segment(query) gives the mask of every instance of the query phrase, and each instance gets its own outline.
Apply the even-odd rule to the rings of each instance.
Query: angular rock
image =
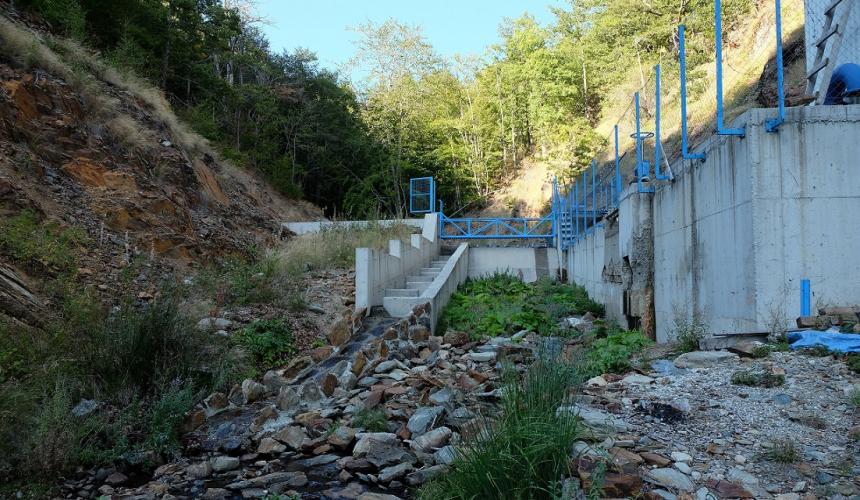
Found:
[[[422,342],[428,340],[430,336],[430,329],[423,325],[411,325],[408,330],[408,334],[409,340],[412,340],[414,342]]]
[[[456,458],[456,452],[454,447],[450,445],[441,448],[434,453],[434,458],[437,463],[440,464],[448,465],[454,462]]]
[[[286,450],[286,446],[278,441],[272,438],[267,437],[261,440],[257,449],[257,453],[263,454],[265,455],[278,454]]]
[[[247,404],[258,400],[264,396],[266,392],[266,387],[263,385],[251,379],[245,379],[242,383],[241,389],[244,403]]]
[[[394,495],[385,494],[377,493],[367,492],[360,495],[357,500],[402,500],[401,498]]]
[[[125,484],[129,478],[121,472],[114,472],[106,477],[104,481],[106,485],[115,486],[119,486]]]
[[[360,433],[355,436],[359,439],[353,449],[353,457],[357,458],[361,458],[367,455],[368,451],[373,447],[379,444],[394,444],[399,443],[398,437],[392,433],[377,432],[373,433]]]
[[[490,362],[496,360],[496,351],[490,351],[488,352],[470,352],[465,356],[475,362]]]
[[[468,334],[464,332],[460,332],[449,330],[444,334],[443,339],[443,344],[449,344],[453,346],[458,347],[465,344],[469,342],[469,338]]]
[[[674,361],[675,366],[679,368],[705,368],[727,363],[738,361],[738,355],[730,352],[722,351],[695,351],[682,354]]]
[[[379,469],[395,464],[406,463],[412,464],[416,461],[415,457],[406,451],[400,444],[399,439],[396,444],[386,443],[377,443],[370,447],[365,458]]]
[[[240,465],[240,460],[238,457],[222,456],[218,456],[211,459],[210,462],[212,469],[216,472],[223,472],[232,470],[237,469]]]
[[[250,479],[235,482],[227,485],[226,488],[230,490],[237,491],[245,490],[255,488],[263,488],[275,484],[283,484],[289,487],[295,488],[299,488],[309,484],[305,474],[301,472],[275,472]]]
[[[407,423],[407,429],[414,435],[420,435],[428,431],[432,426],[434,422],[441,418],[445,411],[444,407],[435,406],[430,407],[419,407],[412,415]]]
[[[308,371],[312,367],[314,363],[312,358],[308,356],[301,356],[293,359],[281,372],[282,377],[292,383],[294,383],[296,379]]]
[[[629,424],[623,420],[609,413],[602,410],[586,407],[579,405],[565,407],[560,407],[557,411],[558,413],[567,412],[577,416],[583,421],[585,425],[594,429],[612,432],[624,432],[630,429]]]
[[[279,441],[285,444],[294,450],[300,450],[304,442],[308,440],[309,438],[304,428],[296,426],[288,426],[283,429],[274,435],[273,437]]]
[[[413,470],[413,466],[408,463],[402,463],[397,465],[391,466],[380,470],[378,477],[379,481],[383,483],[389,483],[394,480],[402,478],[409,472]]]
[[[660,468],[647,471],[644,476],[644,480],[664,487],[682,491],[690,492],[694,490],[694,484],[688,477],[676,469],[668,468]]]
[[[316,403],[325,398],[325,394],[321,390],[319,385],[314,380],[308,380],[299,388],[299,396],[302,402],[309,403]]]
[[[333,322],[327,335],[327,341],[333,346],[338,347],[347,343],[350,339],[352,335],[352,323],[349,317],[344,317]]]
[[[355,441],[356,431],[350,427],[340,426],[333,431],[326,441],[333,446],[340,449],[346,449]]]
[[[406,478],[407,483],[411,486],[418,486],[435,477],[447,471],[448,467],[444,465],[435,465],[433,466],[424,468],[408,474]]]
[[[647,385],[653,383],[654,378],[639,374],[632,374],[627,376],[622,379],[622,384],[627,385]]]
[[[295,414],[300,408],[301,400],[297,392],[292,387],[282,387],[275,401],[276,407],[288,414]]]
[[[323,376],[320,382],[320,387],[323,393],[326,397],[330,397],[334,392],[337,387],[339,382],[337,377],[332,373],[330,372]]]
[[[451,429],[447,427],[439,427],[428,432],[414,439],[411,446],[413,450],[417,451],[428,452],[434,449],[444,446],[448,441],[453,433]]]
[[[649,452],[643,452],[639,454],[647,463],[655,465],[659,467],[665,467],[671,464],[672,462],[671,460],[661,455],[655,453]]]

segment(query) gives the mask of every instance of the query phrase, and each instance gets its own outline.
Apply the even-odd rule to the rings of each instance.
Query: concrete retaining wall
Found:
[[[554,277],[558,275],[559,263],[556,248],[510,247],[474,247],[469,250],[468,276],[471,280],[499,273],[509,274],[518,277],[525,282],[533,282],[542,277],[549,276]]]
[[[860,260],[855,257],[860,244],[860,162],[860,106],[820,106],[788,109],[786,121],[775,135],[764,131],[764,121],[775,116],[775,110],[752,110],[739,117],[733,126],[747,124],[745,138],[714,136],[699,149],[707,152],[707,161],[678,161],[672,167],[675,181],[657,183],[654,194],[639,194],[634,186],[627,187],[618,211],[570,250],[566,259],[570,280],[585,286],[596,299],[606,303],[609,316],[627,325],[654,329],[658,342],[672,339],[675,315],[686,319],[697,318],[713,333],[768,331],[774,322],[788,327],[799,314],[800,279],[812,281],[813,303],[841,305],[860,304]]]
[[[297,222],[287,222],[282,224],[282,227],[298,235],[321,232],[322,229],[352,227],[363,228],[374,223],[385,227],[400,224],[421,228],[424,226],[424,219],[420,218],[411,218],[409,219],[398,219],[371,221],[319,221]]]
[[[440,241],[438,234],[439,221],[437,214],[429,214],[423,220],[422,233],[411,235],[410,241],[390,240],[388,252],[366,248],[356,248],[356,308],[369,308],[383,304],[384,292],[386,288],[403,288],[407,276],[427,266],[433,258],[439,255]]]
[[[385,297],[386,308],[390,311],[394,311],[391,316],[397,316],[412,310],[417,305],[430,303],[431,331],[435,332],[437,322],[441,312],[449,301],[451,296],[462,283],[466,281],[468,274],[470,249],[467,243],[461,243],[450,257],[432,284],[417,297]]]

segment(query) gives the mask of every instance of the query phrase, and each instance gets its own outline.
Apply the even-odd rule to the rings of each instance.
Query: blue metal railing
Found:
[[[767,120],[765,123],[765,130],[772,133],[777,132],[779,127],[785,120],[784,74],[783,59],[782,37],[781,0],[775,0],[776,45],[777,82],[778,104],[778,118]]]
[[[717,134],[744,137],[745,135],[745,127],[737,128],[725,128],[724,123],[723,77],[722,60],[722,25],[721,16],[722,12],[721,5],[721,0],[715,0],[715,23],[716,57],[716,77],[717,121]]]

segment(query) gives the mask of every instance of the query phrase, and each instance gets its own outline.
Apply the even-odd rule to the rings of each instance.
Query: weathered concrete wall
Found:
[[[356,308],[369,308],[383,304],[385,288],[403,288],[407,276],[429,265],[430,261],[439,254],[441,243],[438,233],[439,222],[437,214],[429,214],[424,218],[422,234],[412,234],[409,242],[398,240],[390,240],[388,252],[367,248],[356,248]]]
[[[821,106],[788,109],[786,121],[775,135],[764,131],[764,121],[775,116],[775,110],[752,110],[739,117],[733,126],[746,125],[747,135],[743,138],[714,136],[698,150],[707,153],[707,161],[678,161],[672,166],[675,181],[656,183],[654,194],[639,194],[632,185],[625,192],[614,222],[611,217],[569,251],[567,262],[570,279],[586,287],[593,296],[606,302],[608,315],[632,327],[638,317],[647,329],[652,307],[657,340],[672,340],[674,317],[697,318],[713,333],[768,331],[775,322],[788,327],[799,313],[800,279],[811,279],[815,303],[845,305],[860,303],[860,260],[855,257],[860,244],[860,174],[860,106]]]
[[[475,279],[499,273],[505,273],[518,277],[525,282],[533,282],[542,277],[548,276],[553,277],[557,276],[559,265],[559,260],[554,248],[515,247],[472,247],[469,252],[468,278]]]

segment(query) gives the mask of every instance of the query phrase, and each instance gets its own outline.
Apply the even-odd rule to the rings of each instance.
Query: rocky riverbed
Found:
[[[428,314],[419,306],[408,319],[361,325],[359,317],[343,317],[328,336],[333,346],[296,359],[284,369],[267,372],[261,380],[246,380],[227,394],[212,394],[188,417],[183,456],[149,474],[111,468],[89,471],[64,485],[64,498],[269,498],[393,500],[412,497],[420,485],[449,468],[460,445],[478,433],[482,417],[497,413],[501,364],[506,360],[523,369],[536,349],[545,348],[546,340],[527,332],[472,343],[466,334],[451,331],[440,337],[430,335]],[[647,369],[621,374],[605,374],[588,380],[572,406],[558,409],[578,415],[583,425],[582,439],[571,444],[570,476],[563,479],[567,498],[583,498],[596,482],[608,498],[641,497],[654,499],[759,498],[860,498],[860,412],[847,396],[860,385],[860,378],[837,359],[778,352],[758,360],[722,351],[690,353],[645,364]],[[731,382],[737,372],[768,373],[783,383],[769,387],[738,385]],[[554,339],[553,346],[570,359],[581,354],[582,340],[575,335],[570,339]],[[588,330],[588,321],[573,321],[579,330]]]

